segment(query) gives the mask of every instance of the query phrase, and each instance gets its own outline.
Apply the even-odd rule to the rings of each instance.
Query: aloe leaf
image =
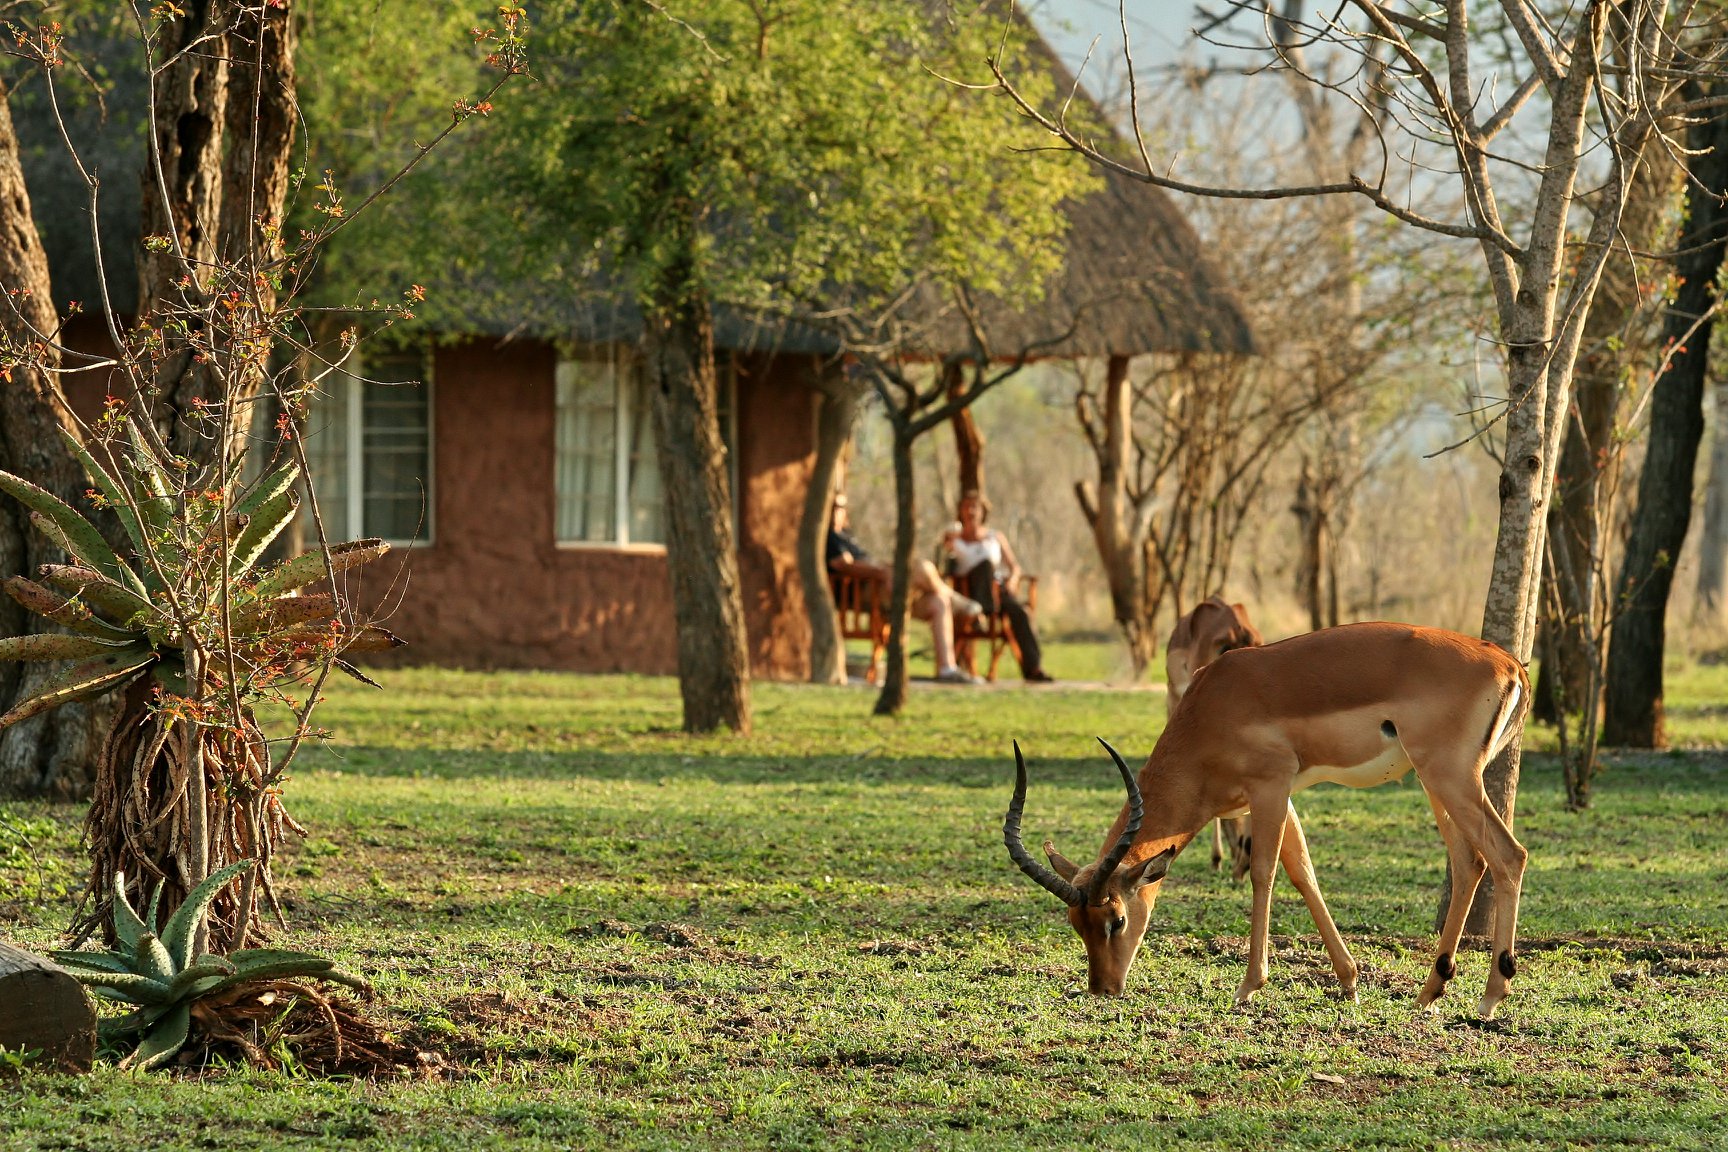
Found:
[[[122,1016],[100,1018],[97,1023],[98,1035],[105,1039],[129,1035],[139,1032],[152,1022],[145,1010],[140,1009]]]
[[[408,643],[387,629],[375,624],[368,624],[356,632],[342,647],[343,654],[354,653],[372,653],[392,650]]]
[[[108,622],[123,626],[142,614],[148,619],[161,613],[149,599],[130,589],[117,584],[93,569],[74,565],[46,565],[40,570],[43,581],[54,588],[80,599]]]
[[[324,578],[326,571],[323,551],[315,550],[282,563],[259,581],[254,593],[258,599],[271,599]],[[329,548],[330,566],[338,573],[374,561],[389,552],[389,545],[380,539],[370,538],[333,545]]]
[[[232,514],[237,517],[255,517],[263,509],[283,494],[293,489],[300,476],[300,469],[297,462],[292,461],[261,479],[252,490],[233,507]]]
[[[39,513],[55,526],[62,535],[66,550],[80,560],[118,582],[132,586],[142,594],[144,590],[135,573],[122,563],[94,526],[74,509],[49,492],[28,481],[0,470],[0,490],[11,495],[33,511]]]
[[[165,692],[178,696],[186,696],[189,691],[184,660],[172,655],[165,655],[162,661],[152,668],[152,676]]]
[[[124,949],[135,952],[138,941],[149,929],[139,917],[127,898],[124,874],[117,872],[113,879],[113,894],[111,904],[111,911],[116,939]]]
[[[287,596],[268,601],[253,602],[234,614],[233,625],[236,634],[243,635],[271,632],[316,620],[323,621],[334,617],[338,609],[335,598],[328,594]]]
[[[147,931],[151,933],[157,933],[158,915],[160,900],[165,884],[165,879],[160,879],[153,890],[146,914],[143,918]]]
[[[161,940],[156,934],[147,931],[139,939],[137,950],[140,968],[146,974],[165,983],[170,982],[179,969]]]
[[[170,999],[169,987],[165,982],[140,974],[90,971],[71,972],[77,980],[88,986],[108,990],[127,1002],[142,1005],[152,1005],[168,1003]]]
[[[330,980],[369,992],[370,988],[363,980],[337,971],[332,960],[308,953],[275,949],[257,949],[232,952],[228,958],[234,964],[235,972],[208,988],[200,991],[198,995],[207,995],[243,984],[280,978],[307,977]]]
[[[124,426],[127,439],[132,450],[130,460],[152,496],[165,499],[169,498],[175,486],[169,483],[166,465],[157,455],[134,420],[127,419]]]
[[[18,637],[0,638],[0,661],[48,661],[80,659],[112,652],[125,645],[119,641],[107,641],[85,636],[76,636],[57,633],[46,633]]]
[[[199,997],[213,995],[231,988],[260,981],[289,978],[306,977],[335,981],[369,992],[369,987],[364,982],[337,972],[329,960],[313,959],[294,962],[287,961],[265,966],[255,965],[249,969],[221,979],[212,985],[199,991]]]
[[[97,696],[127,683],[157,659],[155,652],[143,645],[129,645],[102,656],[72,666],[51,679],[38,694],[19,704],[0,717],[0,730],[59,705]]]
[[[127,641],[139,639],[136,633],[101,619],[94,614],[88,605],[76,600],[70,600],[21,576],[13,576],[4,581],[5,591],[28,611],[79,633],[100,638]]]
[[[246,979],[265,978],[276,973],[262,970],[281,964],[309,964],[321,966],[323,970],[334,967],[334,961],[316,954],[290,949],[238,949],[226,957],[235,966],[236,974]]]
[[[194,999],[204,993],[196,987],[200,982],[210,982],[211,988],[223,979],[236,973],[235,965],[222,958],[214,956],[204,956],[196,963],[191,964],[176,974],[169,986],[172,999]]]
[[[72,950],[57,950],[49,953],[60,966],[67,969],[78,968],[91,971],[114,973],[131,973],[132,970],[123,957],[111,952],[99,952]]]
[[[382,684],[363,673],[354,665],[345,660],[338,658],[333,661],[334,666],[352,678],[374,688],[382,689]]]
[[[147,554],[147,539],[139,517],[128,495],[115,478],[94,456],[76,436],[61,427],[61,435],[73,453],[78,457],[90,479],[115,512],[133,546],[134,553],[141,558]],[[153,574],[147,570],[142,573],[143,582],[148,586],[154,583]]]
[[[160,1066],[174,1056],[186,1042],[190,1029],[190,1006],[182,1002],[164,1015],[148,1030],[135,1051],[121,1063],[120,1067],[145,1071]]]
[[[230,572],[236,576],[242,576],[251,570],[271,543],[289,525],[298,509],[300,501],[298,494],[291,488],[280,493],[253,512],[236,539],[232,542],[230,556]]]
[[[210,904],[221,890],[237,876],[256,865],[256,859],[245,859],[229,865],[210,875],[190,893],[163,929],[162,940],[176,968],[181,970],[191,962],[194,936]]]

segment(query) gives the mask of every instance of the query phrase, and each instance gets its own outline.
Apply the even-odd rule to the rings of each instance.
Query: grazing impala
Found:
[[[1068,917],[1086,947],[1091,993],[1121,995],[1171,859],[1214,817],[1247,807],[1251,811],[1253,904],[1247,971],[1238,989],[1237,1004],[1246,1003],[1268,980],[1267,950],[1273,879],[1280,860],[1315,921],[1345,996],[1354,1000],[1358,970],[1325,905],[1289,797],[1322,780],[1366,788],[1399,779],[1413,768],[1430,801],[1452,864],[1452,897],[1434,963],[1417,1001],[1425,1009],[1442,996],[1456,969],[1453,958],[1474,893],[1485,871],[1494,877],[1493,964],[1477,1011],[1490,1019],[1514,976],[1518,899],[1527,854],[1489,802],[1482,786],[1482,768],[1517,732],[1530,696],[1526,672],[1514,658],[1492,643],[1437,629],[1387,623],[1362,623],[1314,632],[1267,646],[1234,650],[1201,670],[1137,777],[1107,744],[1129,794],[1096,862],[1078,868],[1045,842],[1050,868],[1035,860],[1021,843],[1020,827],[1027,785],[1025,763],[1016,744],[1017,783],[1003,828],[1008,852],[1021,870],[1068,905]]]
[[[1218,596],[1211,596],[1178,620],[1166,648],[1167,691],[1166,695],[1167,717],[1172,714],[1185,693],[1194,673],[1224,653],[1237,648],[1260,646],[1263,642],[1261,635],[1249,620],[1244,605],[1228,603]],[[1216,870],[1222,866],[1225,842],[1229,842],[1232,858],[1232,882],[1239,882],[1248,871],[1251,845],[1247,817],[1219,817],[1213,822],[1212,867]]]

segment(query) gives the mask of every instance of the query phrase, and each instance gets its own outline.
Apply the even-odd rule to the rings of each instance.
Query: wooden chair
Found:
[[[992,603],[985,605],[985,614],[968,618],[956,615],[954,622],[956,664],[968,674],[977,676],[974,646],[980,643],[988,645],[990,656],[986,680],[996,682],[1000,660],[1004,650],[1011,650],[1017,663],[1021,661],[1021,651],[1010,630],[1006,616],[1001,610],[999,600],[1000,584],[992,582]],[[1021,585],[1024,593],[1020,600],[1029,616],[1035,614],[1037,577],[1027,575],[1022,577]],[[963,594],[969,594],[968,584],[961,578],[950,573],[947,578],[950,585]]]
[[[887,609],[889,586],[886,580],[853,573],[843,574],[829,573],[839,618],[841,638],[848,640],[868,640],[871,644],[871,654],[867,677],[868,682],[876,684],[882,656],[888,643],[890,625]]]

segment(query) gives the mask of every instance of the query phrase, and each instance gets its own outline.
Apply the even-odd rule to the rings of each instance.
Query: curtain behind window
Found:
[[[616,376],[614,364],[604,361],[561,360],[556,366],[556,539],[561,541],[612,542],[616,540]]]

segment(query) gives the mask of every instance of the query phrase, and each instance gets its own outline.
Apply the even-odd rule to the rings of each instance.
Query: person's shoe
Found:
[[[1028,682],[1045,683],[1050,683],[1054,682],[1054,678],[1047,673],[1040,669],[1024,673],[1024,680]]]
[[[972,618],[983,615],[985,611],[984,606],[976,600],[956,592],[952,598],[952,611],[957,617]]]
[[[962,685],[974,685],[978,683],[977,679],[958,667],[954,667],[938,672],[934,678],[938,683]]]

